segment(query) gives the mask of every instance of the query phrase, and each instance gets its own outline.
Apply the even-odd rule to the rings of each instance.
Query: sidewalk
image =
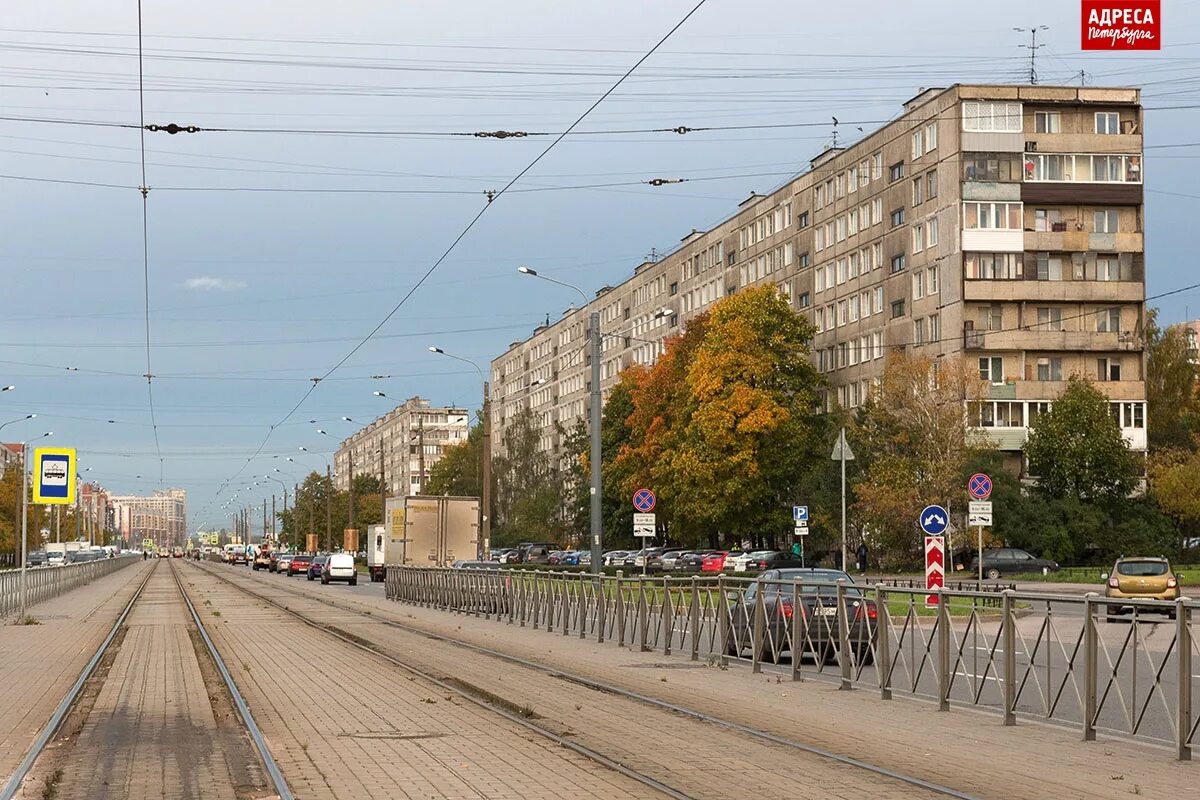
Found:
[[[144,563],[125,568],[57,598],[30,607],[29,614],[40,622],[35,625],[0,624],[0,680],[7,702],[0,704],[0,776],[6,779],[16,767],[109,631],[150,567]]]
[[[871,762],[988,798],[1115,798],[1138,794],[1156,796],[1200,796],[1200,764],[1176,762],[1171,751],[1131,741],[1110,739],[1081,743],[1078,730],[1024,721],[1013,728],[1004,728],[998,715],[962,710],[939,712],[933,703],[903,699],[880,701],[877,691],[839,691],[835,685],[816,681],[796,683],[734,667],[725,670],[678,655],[668,657],[527,628],[346,593],[331,598],[327,592],[320,595],[340,603],[352,603],[408,625],[528,659]],[[288,588],[311,593],[307,586]]]

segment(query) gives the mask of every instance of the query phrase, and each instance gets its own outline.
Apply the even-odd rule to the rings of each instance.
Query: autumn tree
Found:
[[[858,438],[863,445],[857,451],[865,460],[854,485],[856,514],[874,533],[875,551],[885,563],[906,564],[917,560],[922,543],[916,521],[923,506],[935,504],[954,510],[963,507],[967,466],[993,447],[970,419],[969,411],[978,414],[978,403],[985,395],[985,384],[969,363],[960,359],[937,359],[897,352],[889,355],[879,387],[870,396],[860,416]]]
[[[1197,396],[1197,365],[1193,362],[1187,328],[1179,325],[1161,329],[1157,323],[1157,310],[1149,310],[1147,314],[1146,332],[1147,348],[1146,383],[1148,437],[1150,448],[1196,448],[1196,434],[1200,434],[1200,400]]]
[[[1111,502],[1127,498],[1135,486],[1141,468],[1110,411],[1109,401],[1090,381],[1073,376],[1066,387],[1048,411],[1039,415],[1030,428],[1024,451],[1032,474],[1037,476],[1037,492],[1043,496],[1059,499],[1069,498],[1087,502]]]
[[[1151,454],[1148,461],[1148,486],[1150,495],[1159,508],[1176,522],[1180,530],[1179,540],[1195,538],[1200,530],[1200,450],[1194,446],[1187,448],[1183,447],[1164,449]]]
[[[541,429],[531,409],[524,409],[516,414],[505,429],[501,453],[493,459],[493,474],[496,480],[494,525],[492,531],[493,544],[515,543],[522,540],[541,541],[556,541],[561,538],[564,527],[563,517],[564,507],[563,477],[556,460],[540,448]]]
[[[480,497],[482,492],[483,426],[480,420],[470,428],[467,439],[445,448],[441,458],[431,467],[425,490],[427,494]]]

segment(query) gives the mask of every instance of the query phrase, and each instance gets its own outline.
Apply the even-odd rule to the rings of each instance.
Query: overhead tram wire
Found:
[[[143,23],[142,0],[138,0],[137,10],[138,18],[138,73],[139,127],[141,182],[139,188],[142,198],[143,286],[144,290],[145,352],[146,369],[145,374],[148,396],[149,412],[159,467],[159,484],[161,489],[163,482],[164,462],[161,447],[154,399],[153,376],[151,357],[150,288],[149,277],[148,220],[148,196],[150,189],[147,181],[145,136],[147,129],[145,121],[143,47]]]
[[[501,189],[493,196],[489,196],[488,200],[436,260],[375,327],[344,356],[319,378],[314,378],[311,385],[294,406],[275,425],[271,426],[256,451],[218,490],[217,495],[241,474],[249,463],[263,451],[277,427],[290,419],[316,389],[320,382],[330,376],[350,359],[379,332],[452,253],[493,204],[537,165],[568,135],[611,95],[682,26],[701,8],[706,4],[707,0],[700,0],[694,6],[598,98],[580,114],[577,118]]]

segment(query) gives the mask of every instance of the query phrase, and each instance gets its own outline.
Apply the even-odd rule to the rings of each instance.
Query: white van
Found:
[[[357,571],[352,553],[334,553],[329,556],[322,567],[321,581],[323,585],[327,585],[332,581],[346,581],[352,586],[357,585]]]

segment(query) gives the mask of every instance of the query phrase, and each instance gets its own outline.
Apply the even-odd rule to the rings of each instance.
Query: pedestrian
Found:
[[[867,569],[868,555],[868,549],[864,540],[861,540],[856,551],[856,557],[858,569],[861,574],[865,574]]]

